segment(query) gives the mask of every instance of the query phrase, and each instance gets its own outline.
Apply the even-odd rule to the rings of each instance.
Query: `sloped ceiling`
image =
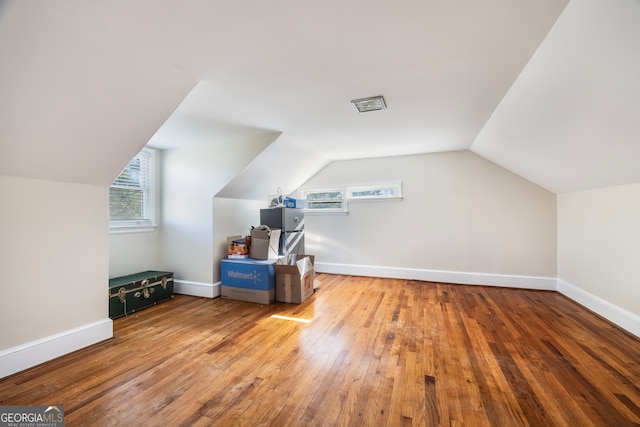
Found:
[[[573,0],[563,13],[568,0],[511,1],[507,0],[467,1],[411,0],[400,3],[367,0],[310,2],[285,0],[236,2],[213,0],[160,1],[156,0],[58,0],[35,2],[12,0],[0,4],[0,174],[107,185],[145,142],[167,149],[255,132],[270,132],[281,135],[250,167],[225,189],[225,194],[243,191],[257,175],[268,179],[267,160],[295,152],[298,159],[294,181],[303,180],[331,160],[470,149],[555,192],[640,180],[630,158],[638,158],[631,137],[637,134],[638,84],[629,77],[638,75],[638,0]],[[349,104],[350,99],[383,94],[389,107],[386,111],[358,115]],[[279,175],[263,185],[276,188],[284,178]]]
[[[72,2],[5,2],[0,9],[0,174],[42,179],[98,185],[109,185],[133,156],[139,151],[197,83],[193,75],[153,56],[150,52],[131,49],[126,41],[110,33],[109,28],[91,19],[85,19],[84,10]]]
[[[612,2],[597,0],[573,0],[567,7],[547,37],[498,107],[470,149],[475,152],[554,192],[558,193],[640,182],[640,39],[640,0],[623,0]]]
[[[266,200],[266,196],[270,194],[277,194],[279,189],[284,195],[290,194],[306,181],[315,173],[326,166],[329,162],[324,156],[314,155],[312,150],[302,147],[286,135],[279,135],[277,139],[258,156],[253,162],[217,193],[215,197],[232,198],[240,198],[252,200]]]

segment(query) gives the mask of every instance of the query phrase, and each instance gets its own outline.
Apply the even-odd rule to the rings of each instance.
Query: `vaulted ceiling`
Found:
[[[219,141],[257,132],[273,135],[274,142],[251,168],[265,168],[277,157],[296,160],[294,183],[299,184],[331,160],[459,150],[471,150],[557,193],[640,181],[640,169],[634,164],[640,155],[640,83],[640,4],[638,0],[583,0],[473,1],[410,0],[403,2],[361,0],[317,2],[283,0],[261,1],[55,0],[40,2],[0,1],[0,174],[107,185],[146,142],[164,149]],[[349,100],[373,95],[384,95],[388,110],[358,115]],[[232,196],[234,188],[266,194],[260,186],[250,186],[241,181],[225,189]],[[249,169],[242,174],[248,181],[265,175]],[[281,183],[261,183],[271,189]]]

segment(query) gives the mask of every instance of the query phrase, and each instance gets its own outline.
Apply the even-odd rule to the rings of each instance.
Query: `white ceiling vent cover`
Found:
[[[372,97],[364,98],[352,100],[351,103],[358,112],[359,113],[374,111],[385,110],[386,106],[383,96],[376,96]]]

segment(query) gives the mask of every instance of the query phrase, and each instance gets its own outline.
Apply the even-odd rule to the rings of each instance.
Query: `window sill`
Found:
[[[141,233],[147,233],[156,231],[157,225],[151,224],[142,224],[138,225],[131,224],[127,225],[109,225],[109,234],[118,234]]]
[[[331,211],[311,210],[307,210],[303,209],[304,214],[307,215],[346,215],[350,212],[346,211]]]
[[[349,198],[348,201],[349,203],[368,202],[377,202],[392,201],[390,202],[397,201],[401,201],[403,200],[403,196],[390,196],[388,197],[367,197]]]

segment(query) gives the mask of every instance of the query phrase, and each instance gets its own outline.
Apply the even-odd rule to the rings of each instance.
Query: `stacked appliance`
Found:
[[[290,254],[304,254],[304,214],[302,209],[281,207],[276,207],[260,210],[260,224],[272,228],[281,230],[279,246],[279,255],[282,256]]]

